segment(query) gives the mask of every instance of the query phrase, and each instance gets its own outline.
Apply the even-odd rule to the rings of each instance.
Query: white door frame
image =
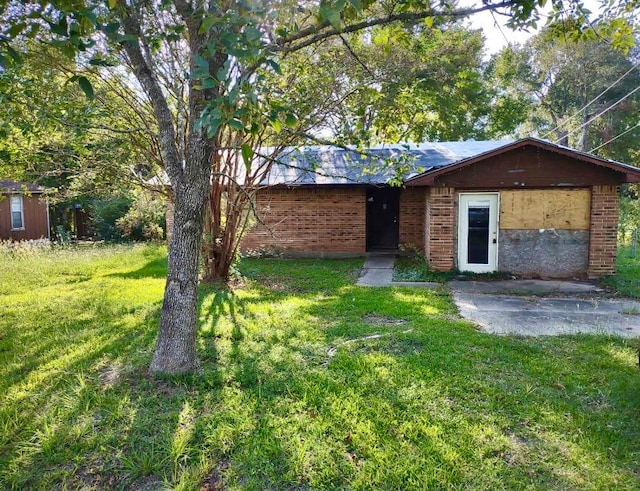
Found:
[[[491,193],[460,193],[458,197],[459,204],[458,209],[458,269],[461,271],[468,271],[476,273],[486,273],[496,271],[498,266],[498,226],[499,192]],[[488,207],[489,211],[488,264],[468,263],[468,241],[469,235],[468,212],[469,206],[484,207]]]

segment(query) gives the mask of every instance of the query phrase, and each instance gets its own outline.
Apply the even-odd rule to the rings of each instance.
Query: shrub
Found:
[[[154,196],[147,194],[141,194],[130,207],[126,214],[116,221],[116,227],[122,236],[130,240],[162,240],[164,236],[165,222],[165,205],[164,201]]]
[[[92,225],[95,230],[97,237],[109,241],[115,241],[120,240],[124,237],[116,225],[118,220],[126,215],[131,206],[132,200],[129,198],[116,198],[108,200],[102,199],[92,201],[91,206]]]

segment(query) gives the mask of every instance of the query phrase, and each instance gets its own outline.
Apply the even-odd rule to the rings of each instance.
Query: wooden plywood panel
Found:
[[[547,190],[524,190],[502,191],[500,195],[500,229],[518,229],[522,230],[541,229],[588,230],[590,222],[590,189],[561,190],[555,189]]]

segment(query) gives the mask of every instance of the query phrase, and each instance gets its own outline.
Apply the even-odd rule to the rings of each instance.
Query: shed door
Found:
[[[367,191],[366,222],[366,231],[367,251],[391,249],[394,250],[398,248],[399,238],[399,204],[400,188],[372,188]]]
[[[478,273],[494,272],[497,267],[498,235],[498,193],[487,194],[461,193],[459,197],[458,230],[458,266],[461,271],[468,271]]]

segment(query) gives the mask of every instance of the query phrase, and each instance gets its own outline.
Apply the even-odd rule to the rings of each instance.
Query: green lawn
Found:
[[[395,288],[361,288],[353,285],[361,260],[245,260],[239,265],[246,284],[232,293],[202,287],[199,346],[204,371],[199,376],[154,380],[147,373],[158,320],[166,266],[163,247],[120,246],[0,257],[0,489],[274,489],[557,489],[640,489],[640,383],[635,342],[615,338],[581,336],[532,339],[485,335],[458,318],[449,296],[442,291]]]

